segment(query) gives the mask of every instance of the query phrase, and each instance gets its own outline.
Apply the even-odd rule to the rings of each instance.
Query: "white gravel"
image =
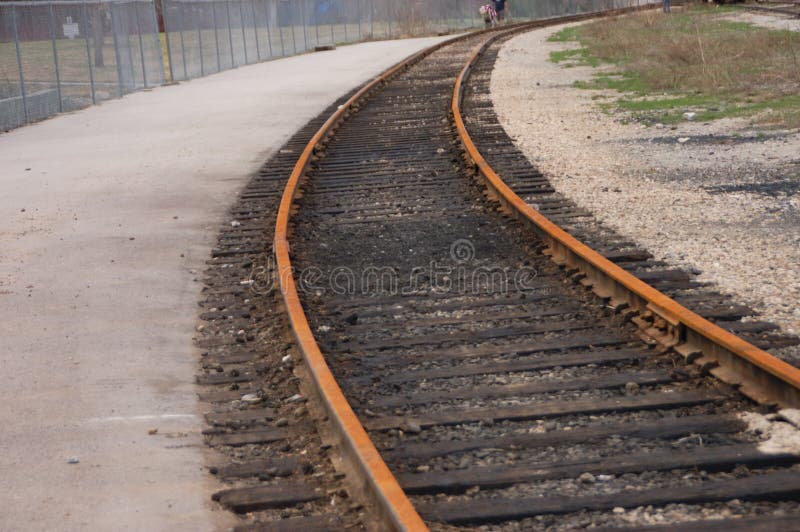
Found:
[[[549,52],[577,46],[573,43],[550,43],[545,40],[563,27],[552,27],[525,33],[508,41],[501,50],[491,81],[491,95],[502,124],[525,154],[550,178],[555,187],[616,231],[640,243],[654,255],[674,265],[702,270],[701,281],[711,281],[762,313],[762,318],[779,324],[788,332],[800,334],[800,197],[799,193],[713,192],[705,187],[800,181],[800,134],[796,131],[764,131],[762,136],[743,120],[721,120],[710,123],[687,122],[676,127],[649,127],[633,122],[623,124],[622,115],[608,115],[598,110],[597,101],[614,101],[618,93],[575,89],[573,82],[590,79],[595,69],[581,66],[568,68],[549,62]]]

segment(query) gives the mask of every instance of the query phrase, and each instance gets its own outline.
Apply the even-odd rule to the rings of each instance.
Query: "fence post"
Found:
[[[212,20],[214,27],[215,45],[217,61],[217,72],[221,71],[221,62],[219,46],[218,27],[215,6],[217,2],[212,1]]]
[[[19,78],[20,87],[23,104],[23,114],[26,124],[28,121],[27,99],[24,80],[23,66],[21,59],[21,54],[16,14],[16,6],[12,5],[11,7],[12,11],[12,24],[14,31],[14,35]]]
[[[245,29],[245,25],[243,13],[243,4],[244,0],[239,0],[240,22],[242,33],[242,39],[244,55],[245,64],[249,64],[247,49],[246,34]]]
[[[201,76],[204,76],[204,53],[201,26],[199,12],[199,8],[197,11],[197,16],[195,17],[198,36],[198,40],[200,60]],[[184,70],[186,70],[185,57],[184,55]]]
[[[305,9],[305,0],[300,0],[301,13],[303,28],[304,46],[305,51],[309,49],[307,35],[307,25]],[[315,19],[315,26],[318,32],[318,26]],[[317,36],[317,45],[319,42]]]
[[[269,58],[273,57],[272,41],[271,37],[270,22],[268,7],[269,0],[263,0],[267,33],[268,39],[268,44]],[[282,39],[281,44],[282,46]]]
[[[128,58],[131,74],[132,90],[136,89],[135,71],[131,48],[129,28],[126,27],[126,32],[125,39]],[[129,24],[129,14],[126,13],[125,21],[127,27]],[[135,9],[135,3],[134,6]]]
[[[333,19],[334,19],[331,6],[328,11],[331,38],[331,44],[334,45],[335,43],[335,35],[333,25]],[[337,5],[337,10],[339,6],[340,5]]]
[[[371,34],[371,38],[374,39],[375,38],[374,25],[374,1],[376,0],[369,0],[370,4],[370,16]]]
[[[349,15],[345,9],[344,18],[344,40],[346,43],[349,42],[348,29],[349,19]]]
[[[179,36],[181,48],[181,53],[184,75],[184,80],[188,79],[188,74],[187,70],[185,50],[184,37],[183,33],[185,24],[185,6],[183,3],[179,3],[181,11],[180,25],[179,32]],[[202,40],[200,43],[201,49],[200,48],[201,61],[202,63]],[[168,41],[168,34],[165,26],[165,37]],[[172,61],[170,57],[170,69],[172,69]],[[163,14],[163,8],[162,11]],[[174,82],[174,76],[173,79]]]
[[[251,8],[253,20],[253,25],[255,41],[257,52],[257,61],[261,61],[260,45],[258,35],[258,28],[256,12],[255,8],[255,4],[256,0],[251,0]]]
[[[154,35],[156,38],[159,45],[159,50],[163,51],[159,56],[159,63],[161,67],[161,71],[164,76],[166,82],[166,72],[164,63],[163,48],[161,44],[161,40],[155,2],[156,0],[154,2],[151,11],[153,27],[154,27]],[[169,47],[169,42],[164,13],[164,3],[161,4],[162,10],[162,20],[164,23],[164,37],[167,48],[167,62],[169,70],[169,82],[173,82],[172,69],[172,59]]]
[[[363,39],[362,32],[362,19],[361,0],[356,0],[356,9],[358,24],[358,39],[359,41]]]
[[[225,0],[226,11],[227,23],[229,39],[229,47],[231,60],[231,64],[232,68],[236,66],[234,55],[232,39],[232,35],[230,13],[230,0]]]
[[[143,80],[144,88],[148,88],[147,78],[146,73],[146,67],[144,54],[143,47],[142,35],[140,21],[140,17],[138,11],[138,4],[134,1],[132,5],[135,13],[135,18],[140,52],[140,56],[142,67]]]
[[[174,80],[173,65],[169,35],[169,29],[167,25],[167,0],[160,0],[161,6],[162,18],[164,26],[164,39],[166,47],[167,62],[169,73],[169,80],[166,82],[173,82]],[[160,44],[160,35],[155,10],[155,1],[159,1],[159,0],[155,0],[153,8],[153,19],[155,23],[155,32]],[[162,59],[162,67],[163,65],[163,57]]]
[[[50,30],[55,72],[57,87],[57,94],[59,102],[59,112],[63,112],[63,106],[62,97],[60,76],[58,58],[55,36],[55,29],[53,7],[52,2],[49,5],[49,24]]]
[[[118,82],[118,93],[121,98],[124,93],[123,84],[123,78],[120,53],[117,33],[116,28],[117,27],[116,20],[116,16],[113,2],[109,2],[109,6],[112,23],[112,34],[114,42],[116,66],[117,66]],[[87,37],[87,54],[88,52],[88,35]],[[84,0],[84,10],[86,5]]]
[[[281,51],[281,56],[284,57],[286,56],[285,46],[284,39],[284,33],[283,28],[280,23],[280,17],[277,16],[278,10],[278,6],[277,4],[278,0],[273,0],[275,4],[275,11],[277,19],[276,22],[276,27],[279,32]]]
[[[89,71],[90,81],[90,88],[92,103],[96,105],[96,100],[94,78],[93,68],[88,33],[88,9],[85,0],[83,1],[82,8],[82,15],[84,26],[86,29],[84,37],[87,56],[87,63]],[[118,75],[119,77],[119,65],[117,65]],[[116,50],[116,44],[115,46],[115,52]]]
[[[294,17],[294,9],[290,6],[290,24],[292,40],[292,45],[293,55],[297,53],[296,42],[295,30]],[[291,6],[295,4],[289,4]],[[305,31],[305,26],[304,29]]]
[[[319,22],[317,17],[317,13],[315,10],[314,15],[314,21],[315,31],[316,41],[316,45],[320,45],[319,32]],[[303,16],[303,17],[305,21],[305,16]],[[299,1],[304,2],[304,0]],[[307,44],[306,47],[307,49]]]
[[[127,56],[127,63],[126,67],[129,67],[130,73],[131,89],[134,90],[136,86],[134,64],[131,49],[130,36],[128,28],[129,17],[125,16],[125,42],[121,44],[117,36],[117,28],[121,31],[123,30],[121,23],[119,24],[115,24],[115,18],[113,14],[114,1],[112,0],[108,3],[112,11],[112,33],[114,34],[115,44],[115,48],[119,48],[119,45],[122,44]],[[125,85],[124,80],[126,73],[123,73],[121,65],[117,72],[120,74],[120,80],[123,86]],[[118,51],[117,56],[118,62],[124,59]],[[119,21],[119,15],[117,15],[116,20]],[[124,6],[120,1],[120,5]]]
[[[394,18],[392,15],[392,3],[390,2],[386,2],[386,22],[389,26],[389,33],[387,36],[390,40],[392,37],[392,18]]]

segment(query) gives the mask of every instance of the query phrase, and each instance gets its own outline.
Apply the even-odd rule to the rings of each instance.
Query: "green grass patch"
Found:
[[[590,55],[587,48],[569,49],[568,50],[556,51],[550,53],[550,60],[555,63],[569,63],[564,66],[571,66],[586,65],[594,67],[598,67],[601,63],[599,59]]]
[[[549,42],[570,42],[579,40],[579,26],[574,26],[570,27],[567,27],[552,35],[546,40]]]
[[[567,65],[615,65],[615,72],[598,72],[591,81],[575,83],[578,88],[615,90],[623,94],[614,106],[644,120],[670,122],[682,120],[683,111],[690,109],[697,112],[696,120],[708,120],[731,116],[758,116],[761,122],[766,115],[768,123],[792,127],[800,125],[800,35],[796,32],[772,30],[737,21],[725,20],[723,16],[735,10],[728,8],[692,7],[669,15],[650,11],[563,29],[549,38],[551,42],[578,42],[581,48],[550,53],[551,61]]]

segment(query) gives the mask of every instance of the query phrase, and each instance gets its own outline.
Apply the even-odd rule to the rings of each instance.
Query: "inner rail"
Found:
[[[454,87],[451,105],[452,115],[468,161],[473,164],[479,178],[487,187],[490,193],[508,213],[514,215],[535,232],[549,247],[549,253],[554,262],[567,268],[576,269],[584,275],[583,284],[591,287],[598,296],[609,300],[614,307],[637,315],[632,319],[649,336],[686,357],[688,361],[710,366],[720,365],[710,372],[722,380],[737,387],[746,395],[760,403],[773,404],[793,408],[800,408],[800,369],[790,365],[698,315],[623,269],[569,234],[519,197],[492,168],[472,141],[461,114],[464,83],[469,76],[472,67],[491,44],[504,35],[495,35],[478,45],[459,75]]]

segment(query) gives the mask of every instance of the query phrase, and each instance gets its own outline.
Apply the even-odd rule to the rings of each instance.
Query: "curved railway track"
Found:
[[[755,3],[749,3],[741,5],[742,8],[754,11],[784,15],[795,17],[800,17],[800,2],[796,1],[781,2],[779,1],[764,1]]]
[[[797,407],[798,371],[730,333],[735,331],[763,349],[796,343],[761,322],[738,320],[751,312],[715,293],[598,225],[553,188],[513,146],[494,116],[486,91],[497,48],[515,30],[472,34],[416,55],[339,104],[322,126],[320,118],[295,138],[244,194],[236,215],[261,227],[278,201],[279,182],[302,149],[283,194],[275,223],[274,272],[310,385],[301,383],[302,396],[318,395],[324,440],[335,443],[341,473],[321,472],[318,483],[339,481],[373,512],[360,525],[412,529],[486,525],[493,529],[612,527],[683,521],[685,527],[792,528],[800,514],[800,448],[764,441],[770,431],[797,435],[774,406]],[[254,353],[236,358],[214,353],[200,382],[237,387],[217,394],[217,422],[208,437],[259,444],[287,440],[291,429],[305,434],[303,413],[280,435],[272,425],[281,412],[262,413],[268,401],[231,411],[225,404],[247,392],[266,394],[256,380],[280,371]],[[269,477],[217,495],[222,502],[239,511],[266,509],[284,485]],[[220,277],[238,279],[265,238],[251,233],[218,250],[214,265]],[[237,304],[216,304],[208,321],[245,318]],[[601,253],[580,246],[530,208],[530,204]],[[724,326],[713,325],[654,290],[653,286]],[[287,504],[309,503],[324,485]],[[238,350],[250,343],[243,328],[244,339],[233,339]],[[273,315],[269,333],[284,325]]]

